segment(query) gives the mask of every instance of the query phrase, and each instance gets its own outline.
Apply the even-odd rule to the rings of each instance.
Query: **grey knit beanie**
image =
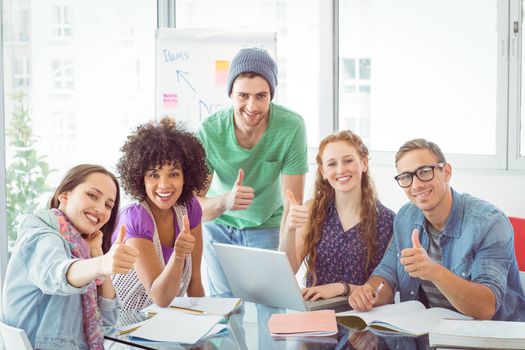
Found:
[[[229,97],[231,94],[233,83],[239,74],[247,72],[251,72],[259,74],[269,83],[271,98],[273,100],[275,88],[277,85],[277,76],[278,72],[276,63],[275,62],[266,50],[258,48],[242,48],[232,60],[227,80],[227,92]]]

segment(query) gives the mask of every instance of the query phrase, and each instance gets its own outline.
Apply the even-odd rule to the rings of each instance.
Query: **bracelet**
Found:
[[[343,285],[344,289],[342,294],[340,295],[344,296],[348,296],[350,291],[350,287],[349,286],[346,282],[341,281],[338,283],[341,283]]]

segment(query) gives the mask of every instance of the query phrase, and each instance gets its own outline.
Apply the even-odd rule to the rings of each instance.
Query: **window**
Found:
[[[41,141],[46,142],[48,139],[48,143],[47,147],[43,145],[43,148],[49,149],[49,154],[59,157],[60,155],[67,156],[73,154],[77,149],[75,138],[78,133],[75,112],[71,111],[54,111],[52,114],[48,124],[51,128],[46,134],[52,136]]]
[[[339,10],[339,34],[340,72],[339,97],[339,129],[352,128],[362,135],[372,151],[395,151],[404,141],[417,137],[424,137],[439,144],[446,154],[495,156],[499,150],[496,144],[499,106],[507,101],[499,94],[497,87],[504,75],[498,75],[502,63],[498,61],[498,0],[482,1],[470,0],[457,2],[453,0],[416,2],[408,0],[390,1],[341,0]]]
[[[119,149],[132,128],[154,116],[153,96],[154,82],[154,31],[157,27],[157,1],[121,1],[99,2],[67,1],[67,5],[58,5],[56,0],[18,1],[1,0],[3,7],[4,34],[20,38],[26,38],[24,42],[3,37],[4,61],[4,109],[5,131],[13,126],[15,121],[25,120],[32,137],[28,144],[50,169],[56,169],[44,181],[53,188],[69,168],[80,163],[93,163],[102,165],[113,171],[119,155]],[[11,144],[14,136],[6,135],[6,168],[24,161]],[[16,232],[8,220],[10,245],[15,241]],[[50,194],[41,192],[39,204],[44,205]],[[26,208],[29,212],[35,208]]]
[[[52,88],[58,92],[64,91],[65,92],[71,92],[74,88],[74,75],[73,64],[71,59],[53,59],[51,62]]]
[[[30,14],[27,2],[25,1],[19,1],[17,2],[10,2],[9,4],[5,4],[4,9],[5,12],[3,20],[6,23],[3,25],[4,35],[4,40],[8,42],[22,43],[30,41]]]
[[[31,78],[30,65],[30,61],[29,57],[19,56],[21,57],[15,57],[13,63],[13,82],[15,89],[25,90],[30,87]]]
[[[52,37],[57,38],[64,39],[72,37],[73,33],[72,26],[72,6],[51,6],[51,29]]]
[[[340,88],[342,97],[340,102],[339,129],[349,129],[354,131],[360,135],[366,144],[370,144],[370,122],[371,118],[370,111],[370,105],[371,101],[370,94],[370,82],[371,70],[369,58],[341,58],[341,71],[342,77],[340,78],[341,84]]]

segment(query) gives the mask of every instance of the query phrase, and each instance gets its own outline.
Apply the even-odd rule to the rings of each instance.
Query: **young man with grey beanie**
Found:
[[[227,93],[232,98],[233,106],[213,114],[203,121],[197,134],[205,149],[210,172],[208,190],[198,198],[203,210],[204,244],[204,256],[207,265],[210,295],[231,296],[231,291],[211,243],[216,242],[277,250],[279,242],[279,228],[288,211],[288,202],[282,200],[287,189],[291,190],[298,201],[302,203],[307,162],[306,128],[302,117],[288,109],[273,102],[277,81],[277,66],[266,50],[255,48],[243,48],[232,60],[227,81]]]

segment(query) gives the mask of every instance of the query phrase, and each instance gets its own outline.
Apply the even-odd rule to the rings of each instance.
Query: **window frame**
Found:
[[[525,170],[525,149],[522,151],[524,155],[520,155],[521,133],[521,128],[525,128],[522,124],[522,113],[525,120],[525,104],[521,101],[523,85],[522,81],[523,57],[523,36],[522,32],[524,27],[523,19],[525,15],[521,13],[524,11],[522,0],[511,0],[509,7],[509,22],[507,23],[508,37],[509,74],[508,119],[509,119],[508,132],[508,148],[507,161],[509,170]],[[514,22],[518,22],[518,33],[514,33]]]
[[[6,184],[5,151],[5,144],[0,153],[0,232],[7,232]],[[1,135],[5,135],[5,118],[4,95],[4,71],[3,64],[4,60],[3,49],[3,26],[0,25],[0,52],[2,53],[0,56],[0,75],[2,78],[0,82],[0,131]],[[0,292],[2,289],[8,261],[8,239],[7,234],[0,234]],[[3,2],[0,0],[0,18],[3,18]]]

